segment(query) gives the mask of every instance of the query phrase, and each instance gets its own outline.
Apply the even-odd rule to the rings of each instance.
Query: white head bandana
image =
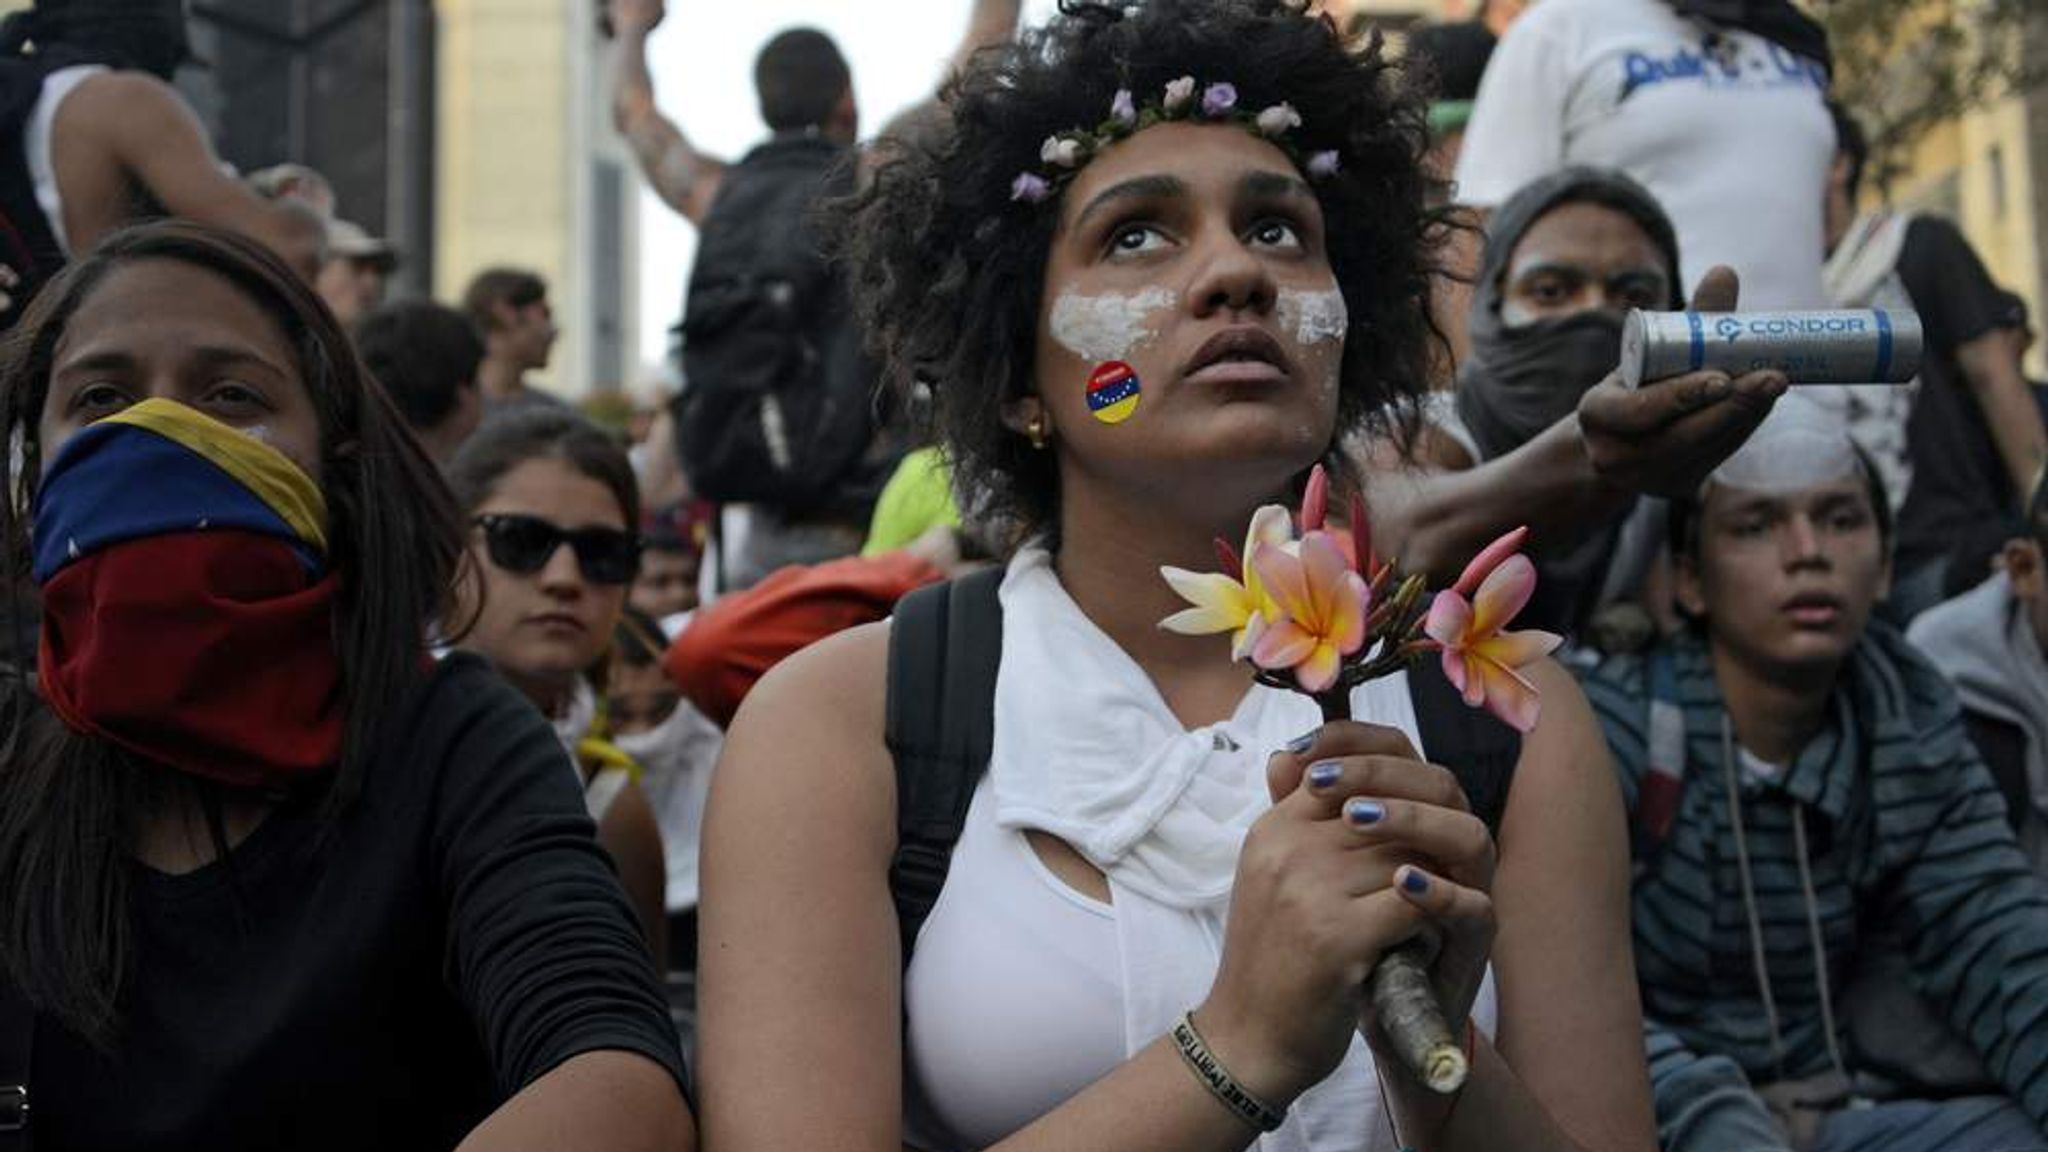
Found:
[[[1783,493],[1798,491],[1860,475],[1862,466],[1842,415],[1792,391],[1781,398],[1748,440],[1711,475],[1711,483],[1752,492]]]

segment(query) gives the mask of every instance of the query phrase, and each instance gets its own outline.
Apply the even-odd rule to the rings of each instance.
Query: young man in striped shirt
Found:
[[[1894,631],[1869,619],[1889,580],[1889,526],[1881,487],[1835,417],[1792,396],[1672,519],[1678,598],[1692,626],[1645,655],[1612,659],[1588,677],[1587,692],[1608,735],[1637,832],[1634,937],[1662,1146],[1668,1152],[2041,1149],[2048,1115],[2048,892],[2018,849],[1999,793],[1964,732],[1953,691]],[[1897,1027],[1922,1007],[1931,1006],[1918,1033],[1886,1042],[1871,1024]],[[1945,1041],[1957,1067],[1929,1067]]]

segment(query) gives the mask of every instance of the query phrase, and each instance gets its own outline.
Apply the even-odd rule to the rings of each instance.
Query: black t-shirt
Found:
[[[1896,269],[1924,325],[1926,348],[1921,388],[1908,424],[1908,444],[1914,478],[1898,523],[1898,561],[1904,570],[1946,554],[1966,537],[1980,535],[2009,519],[2015,510],[2001,459],[1981,410],[1957,362],[1954,349],[1988,333],[2002,321],[2000,292],[1967,240],[1945,219],[1922,215],[1910,223]]]
[[[585,810],[577,779],[556,736],[533,708],[473,656],[457,654],[442,663],[408,705],[400,736],[370,762],[360,799],[323,840],[318,801],[287,802],[223,861],[175,878],[136,865],[132,893],[136,928],[116,1050],[104,1057],[47,1019],[37,1029],[31,1083],[37,1149],[447,1149],[516,1091],[578,1053],[619,1049],[647,1055],[684,1080],[677,1041],[648,952]]]

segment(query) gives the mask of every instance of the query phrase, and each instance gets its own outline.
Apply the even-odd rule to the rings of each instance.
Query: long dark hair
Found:
[[[448,478],[463,514],[471,514],[486,501],[506,474],[529,460],[552,459],[563,461],[579,473],[605,486],[617,501],[627,532],[639,531],[640,500],[630,458],[615,436],[578,414],[562,409],[538,407],[490,419],[465,442],[449,465]]]
[[[324,784],[327,819],[341,820],[358,793],[365,766],[424,672],[428,623],[446,618],[464,553],[460,516],[434,465],[359,361],[330,311],[282,261],[250,239],[189,223],[169,220],[116,233],[40,293],[0,356],[0,430],[13,450],[0,454],[0,568],[10,586],[26,588],[30,563],[29,515],[43,463],[39,429],[57,347],[78,308],[117,270],[139,261],[173,260],[221,276],[266,311],[290,344],[320,426],[321,482],[329,513],[329,563],[338,583],[335,634],[347,719],[341,764]],[[168,783],[163,773],[100,739],[74,732],[53,717],[20,673],[0,681],[0,962],[35,1007],[98,1044],[112,1042],[129,936],[127,872],[140,820]],[[34,666],[17,652],[18,668]]]

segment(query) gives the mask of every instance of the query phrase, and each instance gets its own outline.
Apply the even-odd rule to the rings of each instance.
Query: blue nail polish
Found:
[[[1355,798],[1346,802],[1344,809],[1345,816],[1352,824],[1360,826],[1372,826],[1383,820],[1386,814],[1385,806],[1375,801]]]
[[[1430,887],[1430,878],[1422,870],[1411,867],[1402,880],[1402,886],[1410,893],[1419,895],[1427,892]]]
[[[1308,780],[1313,788],[1328,788],[1339,782],[1343,774],[1343,765],[1338,761],[1324,761],[1311,766],[1307,773]]]
[[[1321,729],[1316,729],[1294,739],[1283,746],[1285,751],[1291,754],[1298,755],[1305,753],[1314,743]]]

